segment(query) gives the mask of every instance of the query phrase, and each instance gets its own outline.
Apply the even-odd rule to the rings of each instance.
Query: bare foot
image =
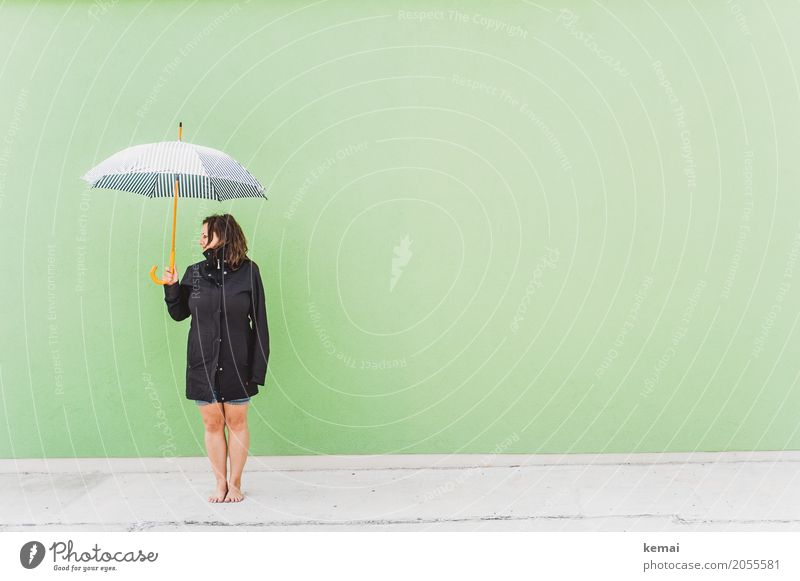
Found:
[[[239,486],[236,486],[228,482],[228,488],[227,493],[224,499],[224,502],[238,502],[242,501],[244,497],[241,491]]]
[[[213,503],[224,502],[227,492],[227,481],[222,483],[218,483],[214,493],[208,497],[208,501]]]

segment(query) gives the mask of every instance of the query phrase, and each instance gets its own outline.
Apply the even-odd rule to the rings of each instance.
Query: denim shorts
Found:
[[[226,402],[218,402],[216,398],[216,394],[213,395],[214,399],[210,402],[203,400],[194,400],[198,406],[202,406],[211,404],[216,403],[225,403],[233,405],[241,405],[246,404],[250,401],[250,397],[240,399],[230,400]]]

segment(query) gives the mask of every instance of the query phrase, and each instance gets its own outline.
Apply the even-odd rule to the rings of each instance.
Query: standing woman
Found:
[[[188,267],[178,285],[177,272],[167,267],[163,278],[165,299],[170,316],[178,322],[191,316],[187,351],[186,398],[196,401],[205,426],[205,445],[216,480],[216,490],[207,498],[211,502],[237,502],[242,500],[241,479],[249,448],[249,432],[247,422],[248,402],[265,382],[269,352],[269,339],[264,289],[257,264],[248,258],[246,239],[239,225],[230,214],[208,216],[203,221],[199,242],[205,259]],[[227,478],[227,456],[230,456],[230,479]],[[228,429],[228,441],[225,436],[225,425]]]

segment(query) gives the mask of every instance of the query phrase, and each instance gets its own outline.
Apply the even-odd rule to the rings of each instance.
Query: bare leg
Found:
[[[227,445],[224,431],[225,421],[222,404],[214,403],[199,407],[205,427],[205,443],[208,456],[212,466],[216,482],[216,489],[208,498],[209,502],[223,502],[227,492],[226,467]]]
[[[237,405],[223,404],[225,420],[228,427],[228,438],[230,461],[230,476],[225,502],[240,502],[244,497],[241,491],[241,479],[249,448],[249,430],[247,422],[247,413],[249,404]]]

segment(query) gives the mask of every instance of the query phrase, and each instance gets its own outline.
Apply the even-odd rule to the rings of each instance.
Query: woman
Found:
[[[264,385],[269,355],[269,339],[264,291],[258,265],[246,256],[247,244],[241,228],[230,214],[208,216],[204,219],[199,242],[205,259],[187,268],[179,285],[176,271],[167,266],[163,279],[165,299],[170,316],[178,322],[191,316],[187,352],[186,397],[196,401],[205,426],[205,444],[216,480],[216,490],[207,498],[211,502],[237,502],[243,500],[241,478],[249,447],[249,432],[247,424],[248,401],[259,391],[258,385]],[[226,478],[227,455],[230,455],[230,479]],[[227,443],[224,429],[227,424],[228,431]]]

